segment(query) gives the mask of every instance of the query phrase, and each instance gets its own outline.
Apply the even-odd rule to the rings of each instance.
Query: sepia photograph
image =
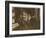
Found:
[[[36,30],[40,29],[40,8],[24,8],[16,7],[12,7],[12,29],[13,31],[20,30],[31,30],[38,29]]]

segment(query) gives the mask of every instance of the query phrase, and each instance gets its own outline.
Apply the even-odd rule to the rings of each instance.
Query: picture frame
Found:
[[[18,36],[37,36],[37,35],[44,35],[45,34],[45,4],[44,3],[37,3],[37,2],[19,2],[19,1],[5,1],[5,37],[18,37]],[[18,28],[17,29],[20,29],[16,31],[16,29],[15,30],[12,30],[12,28],[11,25],[13,25],[13,27],[16,27],[11,23],[15,21],[16,22],[15,20],[12,21],[12,15],[14,16],[14,14],[12,13],[12,9],[14,13],[14,10],[15,10],[15,15],[17,15],[16,13],[20,13],[21,14],[20,12],[22,8],[22,12],[24,10],[24,12],[25,12],[25,9],[27,13],[26,13],[28,17],[29,17],[27,13],[31,14],[30,16],[32,15],[33,16],[32,13],[35,15],[35,12],[31,12],[31,10],[35,10],[36,9],[38,13],[37,16],[39,16],[38,18],[41,19],[39,20],[40,22],[38,22],[39,24],[38,24],[39,26],[37,26],[38,27],[38,29],[36,28],[36,26],[34,26],[35,28],[32,27],[32,29],[28,29],[28,30],[27,29],[24,29],[22,30],[21,26],[20,26],[21,29]],[[25,17],[24,21],[26,19],[26,15],[23,18]],[[31,21],[27,27],[30,25],[30,23],[32,23]],[[34,21],[33,21],[33,24],[35,25]],[[16,10],[19,11],[19,12],[16,12]],[[29,13],[29,10],[31,13]],[[17,18],[17,16],[14,17]],[[15,9],[13,10],[13,8]],[[29,18],[27,18],[28,20]],[[19,19],[20,17],[18,18]],[[14,31],[14,32],[11,32]],[[18,15],[19,16],[19,14]],[[19,30],[21,30],[19,31]],[[24,13],[25,14],[25,13]],[[23,22],[23,21],[22,21]],[[23,24],[23,23],[22,23]]]

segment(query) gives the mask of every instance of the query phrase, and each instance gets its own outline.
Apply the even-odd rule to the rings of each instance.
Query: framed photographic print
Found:
[[[5,37],[9,37],[20,36],[26,36],[39,35],[44,35],[45,33],[45,28],[44,30],[45,26],[45,20],[44,22],[45,18],[45,10],[44,12],[45,8],[44,9],[45,4],[44,3],[40,3],[30,2],[21,2],[17,1],[19,2],[15,1],[5,1]]]

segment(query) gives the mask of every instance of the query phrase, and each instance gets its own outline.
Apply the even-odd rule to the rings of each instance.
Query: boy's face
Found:
[[[23,20],[26,21],[27,21],[27,19],[28,17],[26,12],[23,12]]]
[[[23,19],[23,20],[28,21],[26,20],[30,21],[31,17],[30,14],[25,13],[27,12],[23,12],[23,17],[22,15]]]

